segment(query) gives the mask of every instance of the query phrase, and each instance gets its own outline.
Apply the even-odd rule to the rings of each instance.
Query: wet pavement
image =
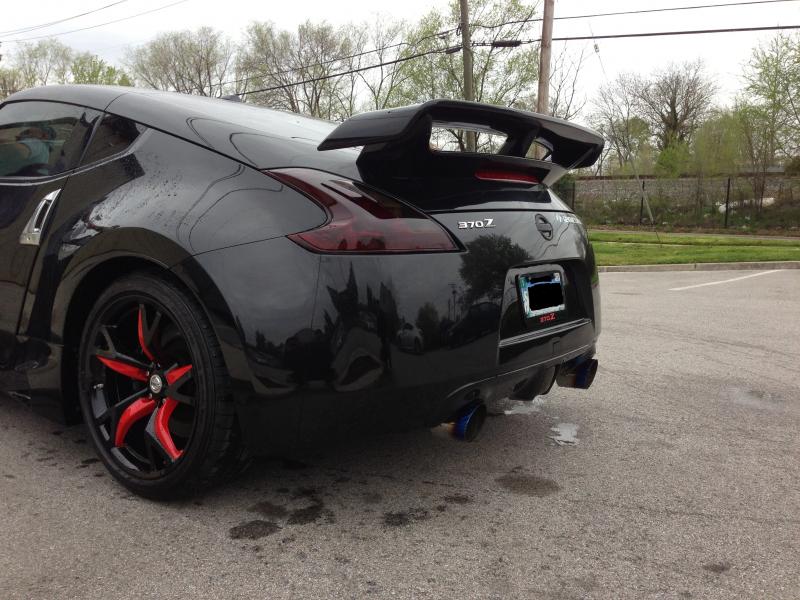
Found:
[[[117,485],[98,463],[81,427],[65,429],[34,415],[10,398],[0,397],[0,598],[446,598],[798,598],[800,587],[800,271],[783,271],[751,279],[680,291],[670,289],[735,277],[736,273],[603,273],[603,320],[598,379],[589,393],[557,388],[533,405],[508,404],[494,411],[477,443],[452,442],[442,428],[363,438],[310,455],[260,461],[236,483],[184,502],[160,504],[136,498]]]

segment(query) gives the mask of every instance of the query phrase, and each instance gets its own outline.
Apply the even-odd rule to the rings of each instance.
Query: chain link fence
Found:
[[[768,229],[800,230],[800,177],[772,175],[743,174],[729,177],[684,177],[669,179],[647,176],[640,178],[586,177],[562,179],[555,188],[560,197],[576,211],[587,225],[623,226],[652,225],[667,228],[700,228],[719,229],[724,228],[749,230]],[[652,223],[645,198],[648,202],[653,217]]]

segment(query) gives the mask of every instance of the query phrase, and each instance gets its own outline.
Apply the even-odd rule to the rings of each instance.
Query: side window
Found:
[[[116,115],[105,114],[97,128],[82,161],[82,164],[89,164],[117,154],[125,150],[135,141],[145,128],[130,120]]]
[[[58,174],[76,167],[90,136],[94,123],[100,115],[98,111],[55,102],[23,101],[8,103],[0,108],[0,177],[34,177]]]

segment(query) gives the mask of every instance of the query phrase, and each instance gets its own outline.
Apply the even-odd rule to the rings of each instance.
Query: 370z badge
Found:
[[[493,228],[495,227],[493,218],[486,218],[482,220],[470,221],[462,221],[458,222],[458,229],[483,228]]]

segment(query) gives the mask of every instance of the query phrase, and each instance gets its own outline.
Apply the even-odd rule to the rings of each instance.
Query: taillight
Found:
[[[490,169],[483,169],[475,172],[475,177],[480,180],[515,183],[521,183],[530,185],[540,183],[539,179],[527,173],[517,171]]]
[[[328,215],[327,221],[317,228],[288,236],[293,241],[313,251],[339,253],[389,253],[453,251],[458,249],[444,228],[424,214],[397,200],[359,183],[318,170],[303,168],[287,168],[265,171],[269,175],[306,195],[326,211]]]

